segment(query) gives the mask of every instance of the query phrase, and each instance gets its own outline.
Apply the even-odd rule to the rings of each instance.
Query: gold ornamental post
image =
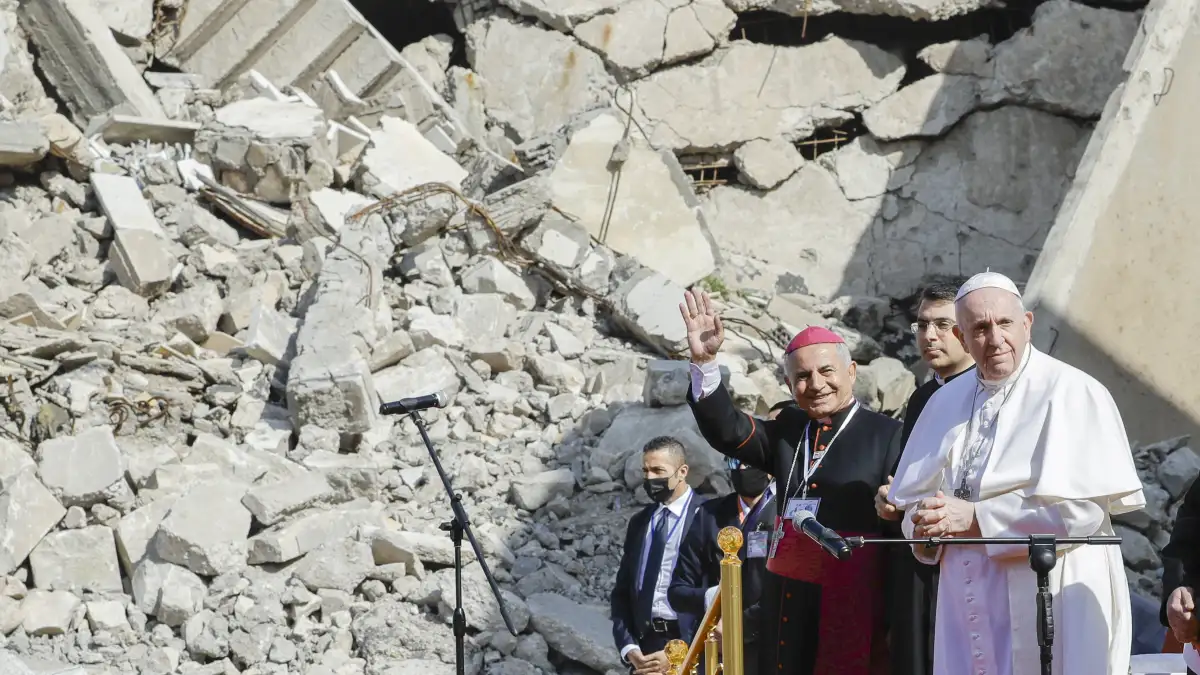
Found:
[[[720,563],[720,581],[722,636],[722,665],[723,675],[743,675],[743,606],[741,573],[742,563],[737,555],[743,544],[743,536],[741,530],[735,527],[725,527],[718,534],[718,545],[725,554]]]
[[[725,555],[720,564],[720,592],[706,612],[690,648],[686,643],[679,641],[683,649],[678,667],[672,665],[672,675],[697,675],[700,656],[702,651],[705,659],[705,675],[743,675],[743,648],[741,563],[738,553],[743,543],[742,531],[735,527],[726,527],[719,532],[717,543]],[[721,621],[722,639],[718,641],[716,634],[717,623]],[[671,660],[672,641],[667,646],[667,658]]]

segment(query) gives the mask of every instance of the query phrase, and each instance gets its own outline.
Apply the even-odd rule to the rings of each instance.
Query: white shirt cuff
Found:
[[[708,612],[720,591],[720,586],[715,586],[707,589],[705,593],[705,611]]]
[[[623,647],[620,652],[620,656],[622,660],[627,662],[627,656],[631,651],[635,650],[640,649],[637,645],[630,644]]]
[[[700,365],[689,363],[693,400],[697,401],[710,395],[717,389],[721,382],[720,365],[714,360]]]

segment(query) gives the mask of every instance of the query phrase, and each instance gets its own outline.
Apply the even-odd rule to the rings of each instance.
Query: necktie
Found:
[[[669,510],[664,508],[658,513],[653,525],[650,540],[650,546],[639,587],[639,592],[637,598],[637,619],[640,627],[647,627],[651,620],[655,589],[661,567],[668,536],[667,525]]]

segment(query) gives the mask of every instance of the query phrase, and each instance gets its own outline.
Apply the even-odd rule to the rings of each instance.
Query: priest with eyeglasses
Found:
[[[934,393],[907,441],[887,499],[905,514],[900,522],[907,537],[1025,537],[1036,534],[1076,537],[1114,534],[1111,517],[1142,508],[1146,504],[1120,414],[1108,390],[1091,376],[1034,348],[1030,342],[1034,315],[1026,310],[1016,285],[1002,274],[987,272],[971,277],[957,292],[955,333],[976,360],[976,373],[954,379]],[[1029,566],[1027,545],[947,545],[932,547],[917,543],[911,548],[919,562],[940,567],[934,649],[934,675],[1038,675],[1040,669],[1035,598],[1036,576]],[[1132,635],[1130,597],[1120,549],[1114,546],[1061,546],[1050,578],[1055,624],[1053,670],[1054,675],[1127,675]]]

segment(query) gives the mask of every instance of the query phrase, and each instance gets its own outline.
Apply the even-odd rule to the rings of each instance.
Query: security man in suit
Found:
[[[614,642],[622,659],[636,675],[649,675],[668,672],[669,666],[663,650],[668,641],[681,638],[680,624],[694,625],[700,618],[673,609],[668,599],[668,589],[684,537],[704,499],[693,491],[686,481],[688,469],[683,443],[673,437],[660,436],[649,441],[643,448],[644,489],[653,502],[630,519],[615,583],[610,598]]]
[[[745,653],[756,653],[759,642],[760,596],[765,575],[768,538],[774,526],[777,511],[771,476],[760,469],[750,467],[733,458],[727,460],[734,492],[720,499],[710,500],[701,506],[695,522],[686,537],[669,591],[669,597],[673,607],[693,613],[701,619],[719,592],[720,561],[725,557],[717,542],[719,531],[726,527],[739,527],[743,533],[743,545],[738,555],[742,562],[743,632]],[[691,644],[700,625],[681,626],[685,640]],[[758,675],[756,659],[743,659],[745,675]]]

